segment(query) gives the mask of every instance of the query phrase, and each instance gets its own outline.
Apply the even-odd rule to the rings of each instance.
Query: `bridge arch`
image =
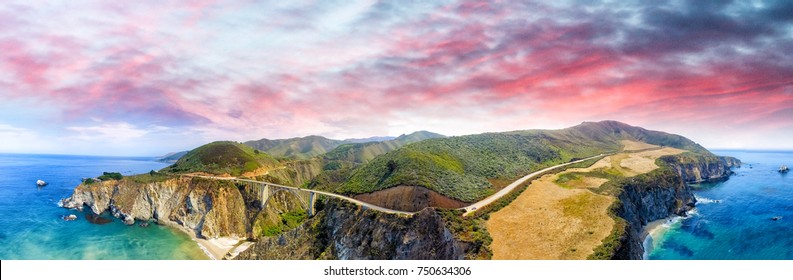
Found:
[[[260,208],[264,209],[272,197],[279,192],[284,192],[289,193],[295,196],[309,216],[313,216],[315,213],[315,206],[317,195],[318,194],[310,190],[303,189],[285,186],[263,182],[247,180],[234,180],[248,187],[252,187],[257,194],[260,202]]]

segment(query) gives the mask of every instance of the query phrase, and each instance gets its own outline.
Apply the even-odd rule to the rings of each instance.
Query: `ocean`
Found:
[[[178,230],[152,224],[148,227],[128,226],[113,218],[111,223],[100,225],[88,223],[83,213],[58,207],[58,201],[70,195],[83,177],[95,177],[105,171],[122,173],[126,175],[142,173],[163,168],[166,164],[156,162],[151,158],[0,154],[0,259],[184,259],[207,259],[206,255],[190,237]],[[699,201],[695,210],[686,218],[675,218],[661,226],[644,243],[648,248],[645,258],[657,260],[670,259],[694,260],[701,259],[793,259],[793,174],[781,174],[776,171],[781,163],[793,167],[793,152],[713,151],[718,154],[737,157],[745,163],[728,181],[694,185],[695,195]],[[60,218],[69,214],[77,214],[77,221],[65,221]],[[35,182],[40,179],[50,184],[44,187],[37,187]]]
[[[111,223],[100,225],[88,223],[83,213],[58,207],[60,199],[68,197],[84,177],[95,177],[105,172],[120,172],[125,175],[143,173],[164,168],[166,164],[156,162],[151,158],[5,154],[0,154],[0,259],[34,259],[41,260],[64,259],[118,259],[123,260],[146,259],[207,259],[206,255],[187,235],[174,229],[153,224],[148,227],[128,226],[113,217]],[[60,217],[75,213],[79,218],[75,221],[65,221]],[[40,179],[49,182],[47,186],[37,187],[35,182]]]
[[[735,174],[723,182],[693,185],[698,202],[688,218],[675,218],[659,227],[645,242],[645,247],[649,247],[645,254],[645,259],[658,260],[764,260],[793,259],[793,173],[779,173],[778,168],[782,163],[793,167],[793,152],[713,151],[717,154],[736,157],[743,161],[743,167],[734,168]]]

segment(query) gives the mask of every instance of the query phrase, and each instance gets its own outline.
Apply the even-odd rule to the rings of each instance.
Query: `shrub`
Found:
[[[124,177],[120,174],[122,173],[114,172],[103,172],[103,175],[102,175],[97,178],[103,181],[110,180],[120,180]]]

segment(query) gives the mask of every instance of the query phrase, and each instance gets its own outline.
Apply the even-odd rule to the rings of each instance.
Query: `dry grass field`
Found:
[[[591,172],[599,172],[628,177],[649,172],[659,167],[654,162],[660,156],[678,154],[685,150],[657,146],[633,141],[623,141],[626,152],[604,158],[587,168],[579,168],[569,169],[558,174],[547,175],[533,181],[527,189],[514,201],[502,209],[490,215],[487,226],[493,240],[491,247],[494,259],[586,259],[610,233],[614,225],[614,221],[608,214],[608,208],[617,199],[613,196],[598,194],[591,191],[606,183],[608,179],[586,175]],[[563,185],[557,180],[566,174],[568,179]]]

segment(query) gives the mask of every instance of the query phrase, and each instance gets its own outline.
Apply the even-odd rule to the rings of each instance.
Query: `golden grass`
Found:
[[[648,149],[655,148],[659,147],[659,146],[637,141],[627,140],[623,140],[619,142],[623,145],[623,150],[626,151],[632,151]]]
[[[615,199],[609,196],[600,195],[581,189],[566,189],[558,187],[554,182],[556,175],[548,175],[536,180],[513,202],[501,210],[491,215],[487,223],[488,230],[493,238],[491,246],[493,253],[493,259],[586,259],[610,232],[615,222],[607,215],[607,209]],[[573,204],[581,204],[574,208]]]
[[[628,152],[606,157],[587,168],[572,168],[556,175],[547,175],[533,181],[529,187],[509,205],[491,215],[487,223],[487,228],[493,239],[491,246],[494,259],[586,259],[611,232],[615,223],[608,214],[608,208],[617,198],[594,193],[588,190],[597,188],[609,180],[603,178],[584,176],[587,172],[600,171],[622,176],[633,176],[649,172],[657,168],[654,161],[662,156],[681,153],[685,150],[656,146],[633,141],[623,143],[627,150],[655,149],[632,153]],[[563,183],[566,189],[555,183],[561,174],[574,172],[580,174]]]

